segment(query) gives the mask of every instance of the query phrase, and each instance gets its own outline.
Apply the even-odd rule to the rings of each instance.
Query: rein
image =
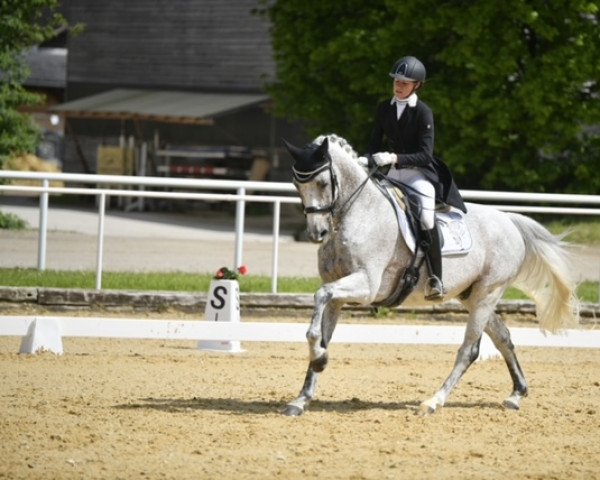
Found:
[[[349,208],[352,204],[357,198],[364,188],[369,180],[371,180],[374,174],[378,169],[377,164],[369,170],[365,179],[341,206],[339,210],[341,212],[347,207]]]

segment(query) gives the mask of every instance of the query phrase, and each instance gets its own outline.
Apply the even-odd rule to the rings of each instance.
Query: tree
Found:
[[[312,2],[285,0],[272,5],[268,11],[273,24],[272,35],[278,74],[271,91],[280,114],[308,121],[313,133],[335,132],[345,137],[359,150],[365,147],[376,102],[391,96],[391,82],[387,73],[395,59],[407,53],[419,57],[427,65],[429,82],[418,94],[433,108],[436,120],[436,152],[452,167],[461,188],[488,188],[539,191],[568,191],[594,193],[600,192],[600,145],[599,124],[600,34],[597,3],[581,0],[507,0],[503,2],[428,0],[353,0],[346,2]]]
[[[29,116],[18,111],[21,106],[39,103],[43,100],[41,96],[25,91],[23,84],[29,74],[22,55],[26,50],[52,37],[56,29],[66,24],[65,19],[60,15],[52,12],[58,7],[58,0],[0,0],[0,168],[5,160],[13,155],[34,152],[39,138],[39,132]]]

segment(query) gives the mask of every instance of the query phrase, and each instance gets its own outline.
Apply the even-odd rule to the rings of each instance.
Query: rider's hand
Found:
[[[357,158],[357,163],[363,167],[367,168],[368,166],[368,158],[363,156],[361,156]]]
[[[373,160],[376,165],[380,167],[388,165],[392,165],[397,162],[397,158],[396,154],[387,152],[379,152],[374,154],[373,155]]]

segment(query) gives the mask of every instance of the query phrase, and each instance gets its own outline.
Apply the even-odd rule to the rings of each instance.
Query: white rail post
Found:
[[[45,270],[46,262],[47,238],[47,227],[48,207],[49,193],[45,191],[40,194],[39,216],[38,261],[38,270],[43,271]],[[49,179],[43,179],[42,186],[46,190],[49,186]]]
[[[274,210],[273,215],[273,245],[272,268],[272,282],[271,293],[277,293],[278,273],[279,242],[280,224],[280,208],[281,202],[278,200],[273,203]]]
[[[238,199],[236,203],[235,233],[235,245],[234,268],[239,268],[242,264],[242,256],[243,240],[245,216],[245,199]],[[244,196],[246,191],[244,187],[239,187],[236,193],[240,196]]]
[[[105,215],[106,193],[100,193],[99,204],[98,231],[97,244],[97,251],[96,274],[96,289],[99,290],[102,288],[102,275],[103,253],[104,225]]]
[[[147,162],[147,142],[142,142],[140,146],[139,153],[139,166],[138,175],[143,177],[146,176]],[[145,205],[145,199],[143,196],[138,198],[138,211],[144,211]],[[142,185],[138,188],[142,191],[145,191],[145,186]]]

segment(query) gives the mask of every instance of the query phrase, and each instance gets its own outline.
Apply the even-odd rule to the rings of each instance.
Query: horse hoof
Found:
[[[305,412],[302,408],[295,405],[286,405],[282,412],[284,416],[299,416],[301,415]]]
[[[421,416],[427,416],[432,414],[436,411],[435,407],[433,407],[424,402],[422,403],[421,403],[418,410],[418,414]]]
[[[519,410],[520,406],[517,400],[510,398],[505,400],[502,404],[504,408],[511,410]]]

